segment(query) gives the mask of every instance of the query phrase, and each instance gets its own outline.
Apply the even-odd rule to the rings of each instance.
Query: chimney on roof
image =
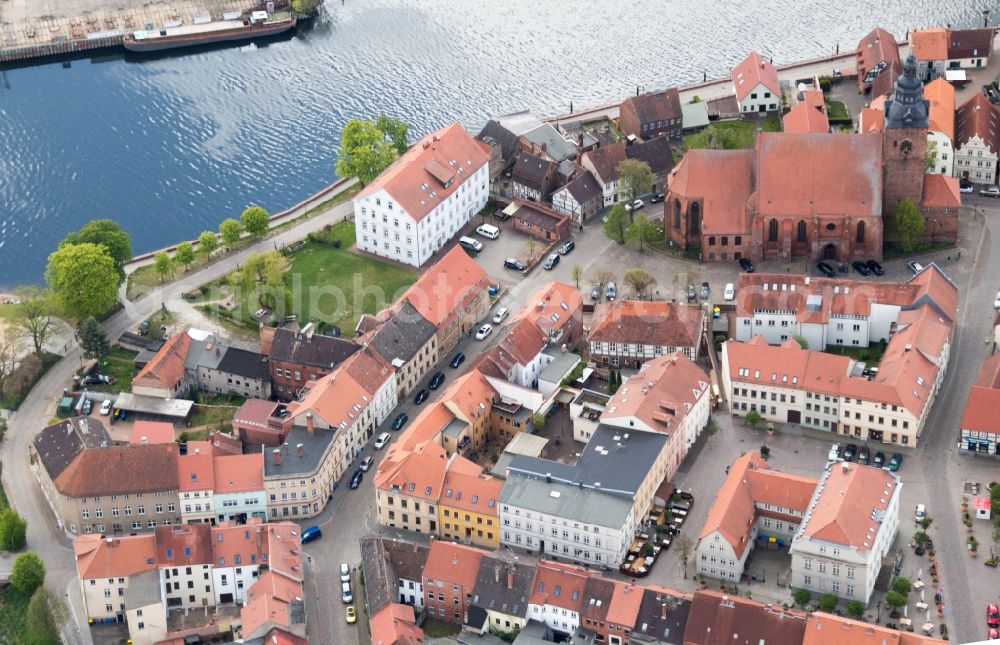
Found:
[[[500,577],[501,565],[497,563],[494,567],[494,573],[495,583],[499,585]]]
[[[276,448],[272,450],[272,461],[274,466],[281,466],[282,455],[280,449]]]
[[[426,140],[424,140],[422,144],[423,149],[428,149],[430,146],[430,141]]]
[[[661,620],[665,620],[667,617],[667,603],[663,602],[665,603],[661,603]]]
[[[304,454],[304,444],[300,443],[298,443],[296,447],[296,449],[297,457],[301,458]]]
[[[147,437],[146,436],[142,436],[140,440],[141,445],[142,444],[144,444],[148,443]]]
[[[905,343],[904,350],[906,352],[908,352],[912,350],[912,344],[908,343],[906,345]]]
[[[288,442],[284,442],[283,445],[284,455],[288,456]]]
[[[507,589],[512,589],[514,581],[514,565],[510,564],[512,565],[508,565],[507,572]]]
[[[315,432],[313,415],[310,411],[306,415],[306,427],[307,431],[310,436],[314,436]]]

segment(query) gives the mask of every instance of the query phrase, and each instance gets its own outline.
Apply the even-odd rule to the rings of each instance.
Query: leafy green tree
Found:
[[[579,264],[574,264],[572,269],[571,276],[574,281],[577,288],[579,288],[580,281],[583,276],[583,267]]]
[[[337,174],[342,177],[356,177],[362,185],[367,185],[395,160],[400,153],[394,143],[387,139],[386,133],[379,129],[375,122],[364,120],[352,119],[343,128],[341,134],[341,143],[335,169]]]
[[[259,206],[251,206],[244,210],[240,217],[240,221],[244,229],[254,237],[258,237],[267,231],[269,224],[269,216],[266,210]]]
[[[657,227],[642,213],[636,213],[633,217],[632,222],[625,230],[625,239],[630,243],[636,245],[639,252],[642,253],[648,240],[653,237]]]
[[[53,322],[52,315],[52,304],[48,293],[35,286],[20,287],[16,292],[22,302],[14,317],[14,324],[25,336],[31,339],[36,354],[40,354],[45,343],[51,334]]]
[[[643,292],[650,286],[656,283],[656,279],[650,273],[643,269],[639,268],[634,268],[626,271],[623,276],[623,281],[627,284],[632,287],[634,291],[637,295]]]
[[[896,591],[889,591],[886,595],[884,601],[887,605],[898,608],[904,606],[907,601],[907,596]]]
[[[793,591],[792,596],[795,603],[801,607],[805,607],[812,600],[812,593],[806,589],[800,588]]]
[[[864,603],[858,600],[850,600],[846,606],[846,611],[849,616],[860,621],[864,615],[866,607]]]
[[[322,4],[322,0],[292,0],[291,5],[294,12],[304,15],[313,15],[317,13],[319,8]]]
[[[45,277],[57,304],[68,315],[79,320],[92,316],[100,316],[113,309],[118,300],[119,274],[114,260],[105,247],[92,243],[64,244],[49,256]]]
[[[933,140],[929,140],[927,144],[925,160],[925,172],[930,171],[935,165],[937,161],[937,143]]]
[[[807,340],[803,336],[799,335],[793,335],[792,337],[799,345],[803,349],[809,349],[809,345]]]
[[[171,258],[166,251],[160,251],[154,257],[154,264],[156,272],[159,273],[161,284],[168,273],[172,275],[173,267],[173,263]]]
[[[383,133],[385,138],[391,143],[399,154],[405,153],[409,146],[408,133],[408,124],[404,121],[391,117],[381,115],[377,117],[375,125]]]
[[[31,596],[26,612],[27,618],[25,627],[26,645],[52,645],[60,642],[60,626],[68,620],[69,616],[68,608],[63,600],[46,587],[41,586]]]
[[[751,410],[745,417],[746,423],[750,425],[752,429],[755,429],[756,425],[760,423],[762,419],[761,415],[755,410]]]
[[[897,577],[892,583],[891,589],[905,596],[909,594],[912,589],[912,584],[910,580],[904,577]]]
[[[544,429],[547,420],[545,414],[537,413],[532,416],[532,423],[535,430],[540,430]]]
[[[195,259],[195,254],[194,249],[191,243],[187,241],[179,243],[174,254],[174,260],[184,265],[186,270],[190,268],[191,263],[193,263]]]
[[[904,199],[897,203],[894,218],[894,227],[903,251],[912,252],[924,231],[925,225],[924,217],[915,203],[909,199]]]
[[[765,443],[760,446],[759,452],[761,456],[765,461],[769,458],[770,453],[770,449]]]
[[[831,593],[821,595],[818,605],[821,611],[828,612],[833,612],[837,607],[839,600],[838,596]]]
[[[231,247],[238,242],[242,233],[242,226],[236,219],[229,218],[220,223],[220,234],[224,243],[228,246]]]
[[[119,283],[125,279],[124,265],[132,258],[131,237],[117,223],[109,219],[98,219],[88,223],[78,231],[70,233],[58,246],[88,243],[96,244],[105,248],[114,261],[115,267],[119,275]]]
[[[10,508],[6,508],[0,514],[0,546],[7,551],[16,551],[22,549],[26,544],[26,536],[27,522],[14,510]]]
[[[204,231],[199,235],[198,242],[198,252],[207,257],[219,247],[219,241],[217,236],[214,232],[208,231]]]
[[[21,594],[27,597],[33,594],[44,582],[46,570],[41,558],[35,552],[29,551],[17,557],[11,572],[10,582]]]
[[[108,354],[110,350],[110,345],[105,330],[94,317],[88,317],[82,324],[79,331],[79,342],[81,347],[84,351],[86,356],[100,360]]]
[[[620,244],[624,244],[626,238],[625,231],[629,224],[628,215],[622,204],[616,204],[609,212],[603,225],[604,231],[607,237]]]
[[[628,159],[619,163],[617,168],[622,186],[627,199],[632,200],[642,194],[650,192],[653,184],[654,176],[648,163],[635,159]]]

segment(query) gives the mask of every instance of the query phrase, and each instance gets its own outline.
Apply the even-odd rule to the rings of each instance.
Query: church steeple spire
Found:
[[[923,84],[916,74],[917,61],[914,55],[910,54],[905,60],[903,68],[903,74],[898,77],[893,94],[887,100],[885,106],[885,129],[912,128],[928,128],[929,101],[924,98],[923,91]]]

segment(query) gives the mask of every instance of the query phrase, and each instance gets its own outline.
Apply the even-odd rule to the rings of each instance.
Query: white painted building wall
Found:
[[[212,571],[214,591],[214,604],[219,605],[223,604],[223,594],[233,594],[232,598],[229,602],[240,604],[245,603],[247,590],[257,581],[259,574],[259,565],[254,563],[248,563],[239,565],[223,566],[215,566]]]
[[[579,626],[579,616],[578,612],[561,608],[554,605],[547,604],[539,605],[533,603],[529,603],[528,608],[528,619],[539,621],[544,623],[553,629],[568,633],[573,633]]]
[[[928,174],[939,174],[947,176],[953,176],[955,160],[955,152],[950,138],[942,132],[936,131],[928,131],[927,139],[929,147],[932,142],[936,147],[935,163],[927,171]]]
[[[417,609],[422,609],[424,605],[423,585],[421,580],[410,580],[399,578],[398,589],[400,603],[408,604],[413,606]]]
[[[520,550],[538,553],[544,542],[544,554],[550,557],[554,556],[563,561],[571,561],[599,565],[616,566],[623,561],[633,533],[634,514],[630,512],[628,520],[621,526],[612,527],[578,521],[508,504],[501,504],[499,514],[501,543]],[[583,490],[582,494],[591,495],[596,499],[599,495]]]
[[[954,176],[963,179],[979,184],[992,185],[996,183],[996,173],[998,157],[991,149],[984,140],[977,135],[964,142],[957,142],[955,154]]]
[[[781,101],[781,97],[776,95],[762,83],[758,83],[742,101],[738,101],[739,108],[741,113],[754,113],[764,111],[777,111],[780,107]],[[733,93],[736,93],[735,84]]]

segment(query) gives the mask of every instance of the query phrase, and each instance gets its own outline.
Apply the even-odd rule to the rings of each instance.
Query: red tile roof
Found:
[[[238,409],[234,417],[234,423],[266,429],[269,428],[268,420],[273,416],[281,404],[277,402],[257,399],[249,399]]]
[[[267,528],[259,519],[251,518],[246,525],[239,525],[232,522],[225,522],[216,527],[212,527],[211,534],[213,553],[213,563],[217,566],[232,566],[237,564],[237,555],[241,564],[249,566],[256,563],[266,563],[269,544],[267,537]]]
[[[543,285],[527,300],[527,304],[515,315],[514,320],[527,319],[532,320],[536,325],[550,333],[557,333],[564,328],[582,312],[583,299],[579,290],[568,284],[553,281]]]
[[[923,207],[956,209],[961,206],[960,183],[958,178],[939,174],[925,174],[923,182],[923,193],[921,203]]]
[[[535,605],[549,605],[581,613],[584,601],[584,588],[588,579],[594,574],[590,571],[573,565],[545,560],[540,560],[536,567],[535,577],[532,585],[529,603]]]
[[[288,405],[297,425],[304,425],[308,423],[306,414],[313,414],[315,424],[320,427],[324,422],[330,429],[349,428],[371,402],[372,396],[344,369],[342,364],[336,371],[320,378],[307,390],[300,402]]]
[[[475,586],[481,561],[486,551],[469,546],[440,540],[432,540],[423,573],[423,580],[443,581],[447,584],[458,584],[469,594]]]
[[[884,125],[884,110],[872,107],[867,107],[862,109],[859,118],[859,133],[865,134],[882,132]]]
[[[134,423],[132,431],[130,435],[130,443],[135,444],[145,443],[154,444],[164,444],[173,443],[175,439],[174,434],[174,426],[170,423],[139,420]]]
[[[929,61],[946,60],[948,56],[948,31],[943,28],[933,28],[913,31],[910,36],[910,43],[912,52],[918,60]]]
[[[697,591],[694,595],[684,632],[684,645],[781,645],[801,643],[806,627],[806,613],[795,610],[784,610],[779,606],[774,606],[713,591]]]
[[[762,336],[757,336],[747,343],[728,341],[723,346],[724,364],[728,364],[729,377],[733,382],[780,386],[792,389],[801,389],[835,395],[841,393],[844,382],[848,379],[854,361],[848,357],[806,350],[793,340],[780,346],[769,346]]]
[[[263,491],[264,458],[263,451],[239,455],[226,455],[214,457],[215,484],[214,489],[216,494]]]
[[[756,149],[757,193],[756,198],[757,212],[761,217],[793,215],[835,215],[839,217],[882,217],[882,165],[881,142],[880,138],[839,133],[817,134],[797,134],[762,132],[758,136]]]
[[[993,354],[983,362],[976,381],[969,393],[960,427],[963,430],[1000,434],[1000,414],[996,414],[1000,407],[1000,354]]]
[[[687,413],[702,397],[708,395],[710,378],[699,366],[678,351],[646,362],[640,372],[630,377],[609,400],[601,417],[602,422],[613,422],[613,420],[634,417],[654,431],[673,433],[680,427]]]
[[[777,97],[781,97],[781,92],[777,68],[754,50],[740,63],[732,71],[732,77],[738,102],[743,100],[761,83]]]
[[[465,307],[467,303],[487,288],[487,275],[478,263],[468,256],[465,250],[456,245],[424,273],[407,291],[404,296],[425,319],[442,329],[450,319]]]
[[[626,626],[629,630],[635,626],[643,596],[643,587],[615,581],[614,591],[607,614],[607,622]]]
[[[1000,143],[998,139],[1000,135],[1000,113],[981,92],[977,92],[957,109],[955,119],[956,136],[954,143],[956,149],[962,149],[973,137],[977,137],[996,155],[1000,150]]]
[[[952,141],[955,137],[956,94],[954,86],[942,77],[939,77],[924,86],[924,96],[930,102],[929,115],[929,130],[942,132]]]
[[[209,564],[213,563],[213,556],[212,527],[208,524],[179,524],[157,527],[155,533],[158,566],[179,566]]]
[[[768,504],[805,512],[817,484],[816,480],[775,471],[754,451],[744,454],[732,464],[729,474],[717,493],[699,537],[699,541],[717,531],[733,548],[739,558],[750,544],[750,536],[757,517],[757,504]]]
[[[379,465],[374,481],[375,487],[379,490],[400,493],[407,496],[424,499],[436,503],[440,495],[448,462],[443,449],[435,443],[426,450],[415,452],[398,449],[389,454]]]
[[[105,538],[97,534],[84,534],[74,540],[73,545],[79,576],[81,580],[131,576],[138,573],[157,569],[156,556],[156,537],[152,534],[111,538]]]
[[[860,73],[866,73],[874,68],[881,62],[900,64],[899,48],[895,37],[889,32],[881,27],[877,27],[860,40],[857,51],[857,67]]]
[[[750,218],[747,208],[747,203],[753,191],[753,166],[754,152],[750,150],[736,150],[732,151],[695,149],[687,152],[671,176],[668,187],[670,196],[690,200],[701,199],[702,225],[705,234],[750,234]]]
[[[391,603],[386,605],[371,617],[370,622],[372,645],[409,645],[417,643],[423,643],[425,637],[421,628],[416,625],[413,607],[409,605]]]
[[[946,641],[913,633],[902,632],[898,630],[821,612],[812,612],[806,622],[806,628],[801,645],[923,645],[944,644]]]
[[[83,450],[58,476],[54,483],[60,492],[69,497],[88,497],[117,494],[128,494],[178,490],[177,443],[165,444],[146,444],[108,447]]]
[[[438,501],[439,505],[492,516],[498,516],[498,502],[503,485],[502,480],[479,473],[468,474],[449,468],[445,475]],[[455,457],[472,464],[462,457]]]
[[[252,638],[258,630],[269,625],[287,627],[293,626],[290,606],[293,602],[302,600],[304,596],[302,583],[270,570],[265,570],[247,592],[247,600],[240,613],[243,633],[246,638]]]
[[[590,342],[631,343],[678,347],[693,347],[697,345],[703,316],[701,309],[682,303],[659,301],[617,300],[597,305],[589,338]]]
[[[339,368],[367,392],[369,398],[373,399],[379,391],[394,374],[392,366],[372,347],[367,347],[348,358]]]
[[[187,333],[181,332],[168,339],[157,353],[132,381],[132,386],[172,389],[185,378],[184,364],[191,344],[191,338]]]
[[[782,119],[782,128],[785,133],[828,133],[830,128],[823,91],[819,90],[806,90],[803,94],[803,100],[794,106]]]
[[[425,136],[413,145],[355,197],[355,202],[360,201],[383,189],[415,220],[419,221],[451,195],[458,191],[461,185],[489,161],[489,152],[459,124],[452,124]]]
[[[179,456],[177,462],[179,490],[183,491],[210,490],[215,488],[215,476],[213,452],[210,442],[205,441],[192,441],[187,444],[187,454]]]
[[[847,462],[835,463],[826,470],[820,482],[821,486],[810,507],[809,515],[803,520],[800,529],[800,536],[853,549],[861,553],[869,552],[883,523],[873,518],[873,513],[885,511],[898,484],[897,478],[886,470]]]

